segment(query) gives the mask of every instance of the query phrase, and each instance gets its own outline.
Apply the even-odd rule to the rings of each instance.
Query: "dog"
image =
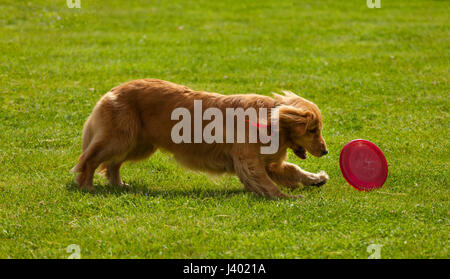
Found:
[[[156,79],[141,79],[125,83],[110,90],[98,101],[83,127],[82,144],[82,153],[77,164],[71,171],[79,173],[74,180],[81,189],[93,190],[93,176],[96,169],[104,173],[110,184],[116,186],[124,186],[119,171],[124,162],[142,160],[152,155],[158,148],[172,153],[177,161],[191,169],[215,173],[232,173],[237,175],[246,189],[258,195],[273,198],[299,198],[304,196],[292,196],[281,191],[278,185],[293,189],[298,188],[300,184],[318,186],[325,184],[330,179],[325,172],[311,173],[303,170],[296,165],[286,161],[288,148],[292,149],[295,155],[306,160],[306,151],[318,158],[328,153],[325,141],[322,136],[322,121],[320,109],[313,103],[289,91],[283,91],[284,95],[274,93],[272,97],[253,94],[227,95],[192,90],[187,87],[170,82]],[[277,109],[279,122],[277,130],[279,143],[278,150],[270,154],[261,154],[260,149],[263,143],[232,143],[194,143],[190,142],[174,143],[172,136],[172,129],[176,123],[172,116],[174,110],[181,107],[193,113],[195,100],[201,100],[204,108],[217,108],[221,111],[231,108]]]

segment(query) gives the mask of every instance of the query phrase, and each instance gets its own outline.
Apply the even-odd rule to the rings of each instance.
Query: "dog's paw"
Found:
[[[117,186],[120,187],[124,187],[122,188],[129,187],[130,187],[130,184],[123,182]]]
[[[329,179],[329,177],[325,171],[320,171],[320,172],[316,174],[316,182],[313,183],[312,186],[316,186],[318,187],[324,185]]]
[[[117,183],[113,182],[109,182],[108,185],[112,187],[119,188],[119,189],[122,188],[127,188],[131,186],[127,183],[123,182]]]

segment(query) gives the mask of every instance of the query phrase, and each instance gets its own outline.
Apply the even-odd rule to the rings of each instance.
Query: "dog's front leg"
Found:
[[[277,183],[292,189],[294,189],[298,187],[300,183],[304,185],[320,186],[326,183],[329,179],[328,175],[323,171],[316,174],[305,171],[296,165],[286,162],[279,164],[275,163],[268,165],[267,172],[271,179]]]
[[[259,195],[268,197],[273,198],[301,198],[304,196],[294,196],[288,195],[282,192],[273,182],[268,175],[264,167],[264,165],[259,159],[253,158],[249,156],[238,155],[233,158],[235,171],[238,176],[240,180],[244,185],[246,189]]]

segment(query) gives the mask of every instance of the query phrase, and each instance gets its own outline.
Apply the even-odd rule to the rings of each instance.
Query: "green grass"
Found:
[[[450,42],[449,21],[450,1],[382,0],[382,9],[367,9],[365,0],[337,1],[207,1],[99,1],[81,0],[82,9],[68,9],[64,1],[25,1],[9,0],[0,4],[0,258],[67,258],[66,246],[79,244],[82,258],[368,258],[367,245],[381,244],[381,258],[449,258],[449,153],[449,80]],[[70,171],[80,153],[82,125],[100,96],[119,83],[139,78],[158,78],[184,84],[192,88],[229,94],[247,92],[263,94],[288,89],[317,103],[323,112],[325,137],[330,153],[324,158],[309,158],[303,161],[291,155],[289,160],[310,171],[326,170],[332,179],[322,188],[301,188],[292,193],[306,195],[304,200],[266,200],[245,192],[235,176],[211,177],[186,170],[176,164],[170,155],[158,152],[147,161],[123,166],[122,177],[131,186],[120,191],[109,187],[101,176],[94,178],[97,189],[94,193],[78,192]],[[344,181],[338,166],[339,152],[345,143],[357,137],[373,141],[384,151],[390,167],[388,180],[382,189],[371,192],[357,192]]]

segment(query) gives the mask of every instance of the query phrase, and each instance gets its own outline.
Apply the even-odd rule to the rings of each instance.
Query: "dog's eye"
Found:
[[[317,130],[315,129],[313,130],[309,130],[309,133],[314,134],[318,133],[317,132]]]

